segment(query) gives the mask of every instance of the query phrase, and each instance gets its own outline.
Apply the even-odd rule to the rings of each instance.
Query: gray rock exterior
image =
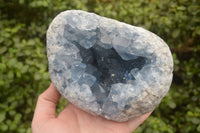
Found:
[[[161,101],[168,91],[172,81],[173,61],[171,53],[166,43],[159,37],[153,33],[142,28],[123,23],[115,20],[99,16],[93,13],[77,10],[70,10],[62,12],[53,20],[48,29],[47,34],[47,52],[49,64],[49,71],[51,80],[61,94],[65,97],[72,103],[78,107],[94,115],[99,115],[105,118],[116,121],[126,121],[130,119],[152,111]]]

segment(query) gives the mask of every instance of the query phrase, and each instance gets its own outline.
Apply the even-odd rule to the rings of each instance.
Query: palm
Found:
[[[33,133],[130,133],[142,123],[150,114],[150,113],[146,114],[142,116],[126,122],[114,122],[103,118],[98,116],[93,116],[79,109],[70,103],[69,103],[63,111],[56,117],[55,116],[55,104],[58,100],[60,96],[58,92],[57,91],[55,95],[56,88],[49,90],[55,93],[51,93],[53,94],[54,98],[49,98],[52,96],[45,97],[44,93],[39,98],[34,116],[32,125],[32,129]],[[45,107],[48,103],[49,107]],[[51,88],[52,85],[51,85],[47,91]]]

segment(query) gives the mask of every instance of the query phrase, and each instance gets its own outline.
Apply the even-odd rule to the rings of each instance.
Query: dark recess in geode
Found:
[[[90,64],[97,68],[99,72],[94,73],[90,73],[90,71],[87,72],[89,73],[96,77],[97,81],[92,87],[91,85],[91,89],[93,93],[96,97],[97,98],[97,102],[101,105],[103,100],[104,102],[108,94],[109,94],[111,85],[115,83],[127,83],[127,81],[131,80],[135,80],[134,76],[131,75],[130,72],[133,68],[138,68],[138,72],[145,64],[147,59],[144,57],[139,57],[135,59],[129,60],[127,61],[122,59],[118,54],[113,48],[109,49],[105,49],[97,45],[96,45],[89,49],[86,49],[75,43],[73,43],[79,48],[80,52],[80,54],[83,60],[82,63],[86,64],[86,65]],[[105,91],[104,95],[97,91],[99,91],[100,90],[99,85],[100,85]]]

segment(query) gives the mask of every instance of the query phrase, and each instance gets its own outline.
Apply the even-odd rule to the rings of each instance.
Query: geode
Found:
[[[168,91],[172,81],[173,61],[171,53],[167,45],[163,40],[153,33],[142,28],[123,23],[115,20],[99,16],[93,13],[77,10],[68,10],[70,11],[65,11],[56,16],[50,25],[47,32],[47,52],[49,64],[49,71],[51,80],[60,93],[72,103],[83,110],[95,115],[99,115],[105,118],[116,121],[126,121],[130,119],[141,115],[151,111],[159,104]]]

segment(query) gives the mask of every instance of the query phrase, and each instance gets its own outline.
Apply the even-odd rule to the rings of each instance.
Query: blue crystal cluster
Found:
[[[125,121],[151,111],[157,106],[168,91],[171,84],[173,68],[173,62],[170,50],[164,41],[154,34],[142,28],[133,26],[111,19],[99,16],[93,13],[77,10],[70,10],[61,13],[53,20],[48,29],[47,34],[47,51],[49,63],[49,70],[51,79],[53,83],[62,95],[75,105],[84,110],[92,114],[101,116],[105,118],[117,121]]]

